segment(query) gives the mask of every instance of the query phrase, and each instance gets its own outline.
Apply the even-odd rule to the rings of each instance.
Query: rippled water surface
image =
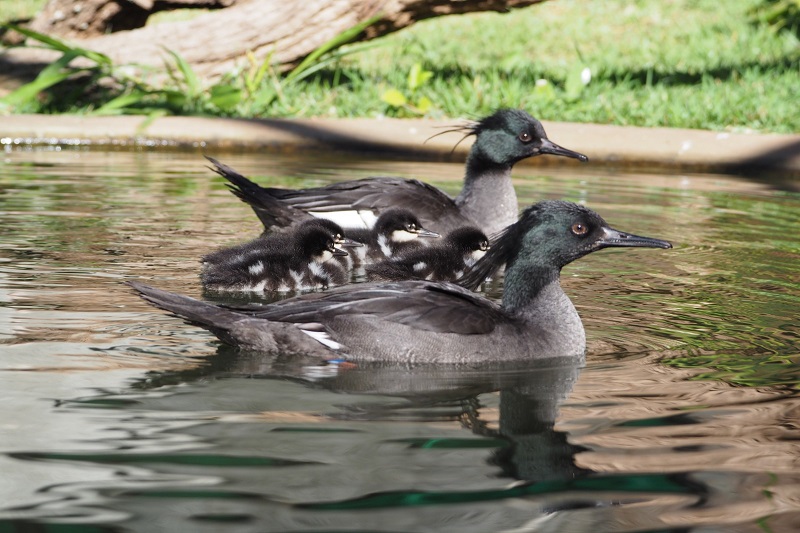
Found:
[[[0,161],[0,473],[0,530],[12,531],[47,523],[47,531],[213,531],[249,532],[340,531],[411,532],[796,531],[800,522],[800,369],[800,195],[790,181],[715,175],[644,175],[595,170],[591,165],[557,168],[517,167],[514,177],[522,206],[545,197],[585,202],[618,229],[674,241],[674,250],[605,250],[565,268],[562,283],[584,319],[589,346],[585,367],[546,361],[520,367],[394,368],[278,365],[267,357],[225,349],[208,333],[143,303],[122,282],[132,279],[201,298],[197,258],[212,249],[253,237],[261,230],[255,215],[225,189],[199,154],[7,150]],[[422,178],[454,193],[460,188],[461,164],[411,163],[304,154],[295,156],[218,154],[219,158],[259,181],[297,187],[378,174]]]

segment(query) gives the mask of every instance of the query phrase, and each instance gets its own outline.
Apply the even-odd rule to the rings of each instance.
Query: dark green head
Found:
[[[517,268],[534,267],[540,270],[557,272],[567,264],[594,251],[609,247],[629,247],[672,248],[669,242],[653,238],[637,236],[613,229],[594,211],[578,204],[562,201],[542,201],[526,209],[516,223],[506,228],[495,241],[488,252],[459,283],[466,287],[474,289],[505,264],[508,273]]]
[[[589,161],[586,156],[555,144],[548,139],[541,123],[526,112],[518,109],[502,109],[467,127],[470,135],[475,135],[476,139],[471,151],[471,159],[487,164],[508,167],[525,158],[545,154],[549,154],[577,159],[581,161]]]

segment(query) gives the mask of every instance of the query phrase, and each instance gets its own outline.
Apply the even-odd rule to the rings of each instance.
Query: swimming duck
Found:
[[[549,154],[587,161],[587,156],[559,146],[548,139],[541,123],[526,112],[518,109],[502,109],[476,122],[456,129],[476,138],[467,158],[463,190],[455,199],[435,187],[416,180],[391,177],[377,177],[340,182],[321,187],[293,190],[259,186],[211,158],[214,170],[227,179],[234,194],[253,207],[267,229],[287,225],[282,213],[271,214],[256,207],[265,203],[264,196],[276,199],[287,205],[318,217],[334,219],[344,228],[373,227],[381,212],[392,207],[412,209],[424,226],[442,234],[467,225],[475,225],[490,236],[517,220],[518,210],[517,198],[511,179],[511,170],[514,164],[523,159],[544,154]]]
[[[200,279],[206,289],[224,291],[290,291],[325,288],[346,283],[349,278],[348,270],[342,265],[330,259],[347,256],[347,252],[336,247],[337,239],[344,245],[352,245],[352,241],[346,240],[325,222],[311,220],[290,234],[281,234],[268,238],[259,238],[246,243],[216,251],[203,257],[203,268]]]
[[[484,256],[489,247],[488,237],[476,227],[467,226],[452,231],[438,243],[398,255],[366,267],[367,278],[371,281],[397,281],[415,279],[438,281],[454,281],[463,275],[468,268],[473,266],[477,260]]]
[[[372,229],[348,229],[348,235],[356,242],[362,243],[365,247],[355,250],[352,256],[353,263],[357,266],[387,259],[406,252],[425,247],[418,238],[438,238],[439,234],[423,228],[418,218],[410,211],[406,209],[389,209],[380,215]]]
[[[585,332],[575,308],[560,286],[559,279],[562,267],[587,254],[608,247],[672,248],[670,242],[626,233],[611,228],[598,214],[583,206],[563,201],[544,201],[527,208],[518,221],[505,229],[487,253],[471,270],[481,276],[506,264],[504,292],[501,305],[458,285],[446,282],[411,281],[346,285],[326,292],[306,294],[263,306],[221,307],[133,282],[129,283],[148,302],[209,330],[225,342],[250,350],[328,358],[347,357],[356,361],[387,361],[417,363],[467,363],[527,360],[552,356],[583,357],[585,350]]]

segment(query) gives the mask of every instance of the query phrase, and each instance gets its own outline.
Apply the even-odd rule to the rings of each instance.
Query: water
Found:
[[[222,347],[210,334],[144,304],[122,282],[130,278],[201,298],[197,259],[211,249],[257,235],[258,219],[206,168],[200,154],[7,150],[0,166],[0,473],[0,530],[66,531],[352,531],[407,532],[578,531],[794,531],[800,523],[799,337],[800,269],[800,196],[791,181],[714,175],[644,175],[597,170],[588,165],[561,170],[520,166],[514,171],[522,205],[544,197],[584,201],[620,230],[672,240],[675,250],[606,250],[566,267],[562,281],[584,319],[589,347],[585,368],[554,360],[516,367],[452,369],[306,367]],[[219,155],[244,174],[268,176],[281,185],[302,186],[377,174],[424,178],[453,193],[460,187],[461,164],[416,163],[298,154],[294,156]]]

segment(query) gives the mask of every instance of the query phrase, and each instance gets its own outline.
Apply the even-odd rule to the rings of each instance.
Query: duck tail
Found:
[[[242,201],[250,206],[263,224],[266,231],[276,228],[288,227],[314,217],[301,210],[291,207],[273,196],[267,188],[262,187],[240,174],[230,167],[209,156],[204,156],[214,166],[209,168],[227,180],[227,185],[231,192]]]
[[[232,325],[235,321],[241,318],[240,314],[219,306],[174,293],[162,290],[134,281],[127,281],[129,286],[139,293],[140,297],[152,305],[172,313],[190,322],[203,327],[224,327]]]
[[[245,349],[269,353],[277,353],[319,356],[325,356],[327,350],[318,342],[304,333],[292,323],[275,322],[251,316],[248,314],[159,289],[133,281],[127,281],[128,285],[138,292],[143,299],[154,306],[167,311],[190,323],[201,327],[209,331],[227,344]]]
[[[231,344],[237,344],[235,340],[231,338],[230,332],[244,317],[240,314],[224,308],[188,297],[162,290],[134,281],[125,282],[138,293],[140,297],[152,305],[169,312],[190,323],[208,330],[225,342]]]

